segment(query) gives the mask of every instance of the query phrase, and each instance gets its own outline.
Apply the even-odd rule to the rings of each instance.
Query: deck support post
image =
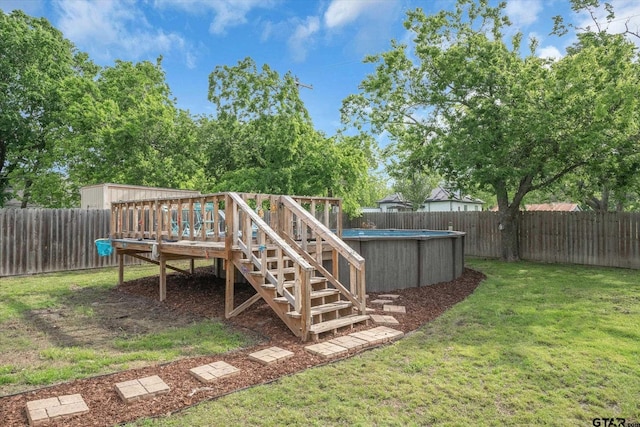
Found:
[[[235,272],[235,268],[234,263],[229,260],[225,263],[226,265],[226,278],[225,301],[225,318],[230,318],[234,309],[234,292]]]
[[[195,272],[195,260],[196,259],[192,258],[190,260],[190,273],[192,276]]]
[[[118,257],[118,266],[119,270],[118,271],[118,281],[120,286],[123,284],[124,280],[124,254],[119,250],[117,251]]]
[[[166,257],[161,254],[159,260],[160,264],[159,287],[159,300],[163,302],[166,298],[166,282],[167,278],[166,269]]]

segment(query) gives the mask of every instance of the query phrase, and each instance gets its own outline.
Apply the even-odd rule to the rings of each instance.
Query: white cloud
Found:
[[[505,12],[516,28],[521,28],[526,27],[534,23],[538,20],[538,16],[543,8],[542,0],[508,0]]]
[[[313,43],[313,37],[320,29],[320,20],[317,16],[306,17],[306,20],[298,24],[288,41],[288,45],[291,51],[293,58],[296,62],[301,62],[305,60],[309,49]]]
[[[187,68],[191,69],[195,69],[196,68],[197,60],[197,56],[191,51],[187,51],[185,55],[186,55],[186,64]]]
[[[88,51],[92,57],[103,61],[116,59],[135,60],[151,56],[165,55],[175,49],[184,49],[186,42],[179,34],[154,28],[150,25],[141,9],[138,8],[136,2],[131,0],[115,0],[94,2],[75,0],[59,0],[55,3],[60,17],[57,25],[64,35],[75,43],[80,49]]]
[[[327,39],[344,37],[348,34],[348,40],[343,40],[344,49],[350,51],[351,55],[362,57],[364,55],[379,52],[388,48],[390,39],[394,37],[394,28],[401,24],[404,17],[402,0],[332,0],[324,14],[323,21]]]
[[[316,16],[309,16],[304,20],[296,17],[277,22],[269,21],[261,22],[262,29],[260,39],[262,43],[272,39],[286,40],[292,59],[297,62],[304,61],[309,53],[318,42],[328,43],[340,43],[343,48],[351,51],[360,58],[365,54],[379,51],[388,46],[389,41],[392,37],[391,33],[394,25],[402,13],[400,0],[332,0],[323,14]]]
[[[158,7],[163,8],[168,8],[181,9],[194,14],[201,14],[209,12],[214,12],[214,17],[210,24],[209,31],[214,34],[218,35],[225,34],[228,28],[244,24],[248,21],[246,17],[253,9],[259,8],[266,9],[273,7],[279,0],[156,0],[154,4]]]
[[[359,15],[360,15],[373,5],[369,2],[358,0],[332,0],[324,15],[324,22],[327,28],[329,29],[343,26],[357,19]]]
[[[595,14],[595,15],[602,29],[610,33],[621,33],[628,29],[633,32],[640,32],[640,3],[636,0],[611,0],[610,2],[615,13],[615,19],[607,25],[605,20],[607,13],[602,6]],[[591,31],[597,31],[596,25],[587,12],[583,12],[575,22],[576,27],[585,29],[589,27]],[[638,43],[637,38],[633,38],[634,42]]]
[[[538,57],[543,58],[556,59],[561,59],[563,56],[559,49],[558,49],[554,46],[545,46],[547,47],[540,48],[538,53]]]

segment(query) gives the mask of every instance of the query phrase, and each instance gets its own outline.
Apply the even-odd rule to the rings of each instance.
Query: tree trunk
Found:
[[[495,184],[496,193],[499,211],[499,224],[501,251],[501,258],[503,261],[512,262],[520,260],[519,253],[519,208],[521,200],[526,191],[519,191],[512,203],[509,203],[508,194],[506,190],[506,186],[504,182],[500,181]]]
[[[518,211],[514,215],[510,209],[504,213],[500,212],[500,223],[499,227],[500,231],[501,249],[501,259],[508,262],[520,261],[519,250],[519,228]]]
[[[27,178],[25,182],[25,187],[23,192],[21,205],[21,209],[24,209],[28,207],[28,204],[30,200],[31,194],[31,187],[33,183],[32,179]]]

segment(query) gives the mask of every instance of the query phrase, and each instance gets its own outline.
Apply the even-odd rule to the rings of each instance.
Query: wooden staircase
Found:
[[[296,232],[305,227],[304,240],[290,227],[281,226],[277,231],[267,224],[246,202],[239,194],[229,193],[233,203],[231,219],[227,218],[232,231],[233,247],[232,262],[257,292],[256,296],[233,311],[230,315],[235,315],[247,306],[260,299],[264,300],[295,335],[305,340],[311,339],[316,340],[322,333],[329,333],[367,321],[369,317],[366,313],[364,289],[364,260],[339,239],[324,225],[291,199],[279,202],[280,208],[285,210],[279,218],[293,218],[292,224],[297,223]],[[337,278],[341,253],[350,267],[349,285],[345,285]],[[325,266],[328,262],[332,263],[330,272]],[[349,261],[356,262],[356,266],[351,265]]]

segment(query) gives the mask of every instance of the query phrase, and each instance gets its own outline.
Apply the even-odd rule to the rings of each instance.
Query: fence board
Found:
[[[110,218],[110,210],[54,209],[0,209],[0,276],[9,276],[101,267],[118,265],[116,255],[105,257],[98,257],[94,243],[95,239],[108,237]],[[128,264],[138,264],[141,262],[125,256]]]
[[[640,269],[640,213],[553,212],[521,212],[519,219],[519,241],[521,258],[527,260],[554,263],[568,263]],[[344,220],[345,228],[360,228],[361,224],[373,224],[378,229],[409,228],[446,230],[451,222],[453,229],[467,233],[465,240],[465,253],[472,256],[489,257],[500,257],[500,238],[498,214],[493,212],[369,212],[357,218]]]

